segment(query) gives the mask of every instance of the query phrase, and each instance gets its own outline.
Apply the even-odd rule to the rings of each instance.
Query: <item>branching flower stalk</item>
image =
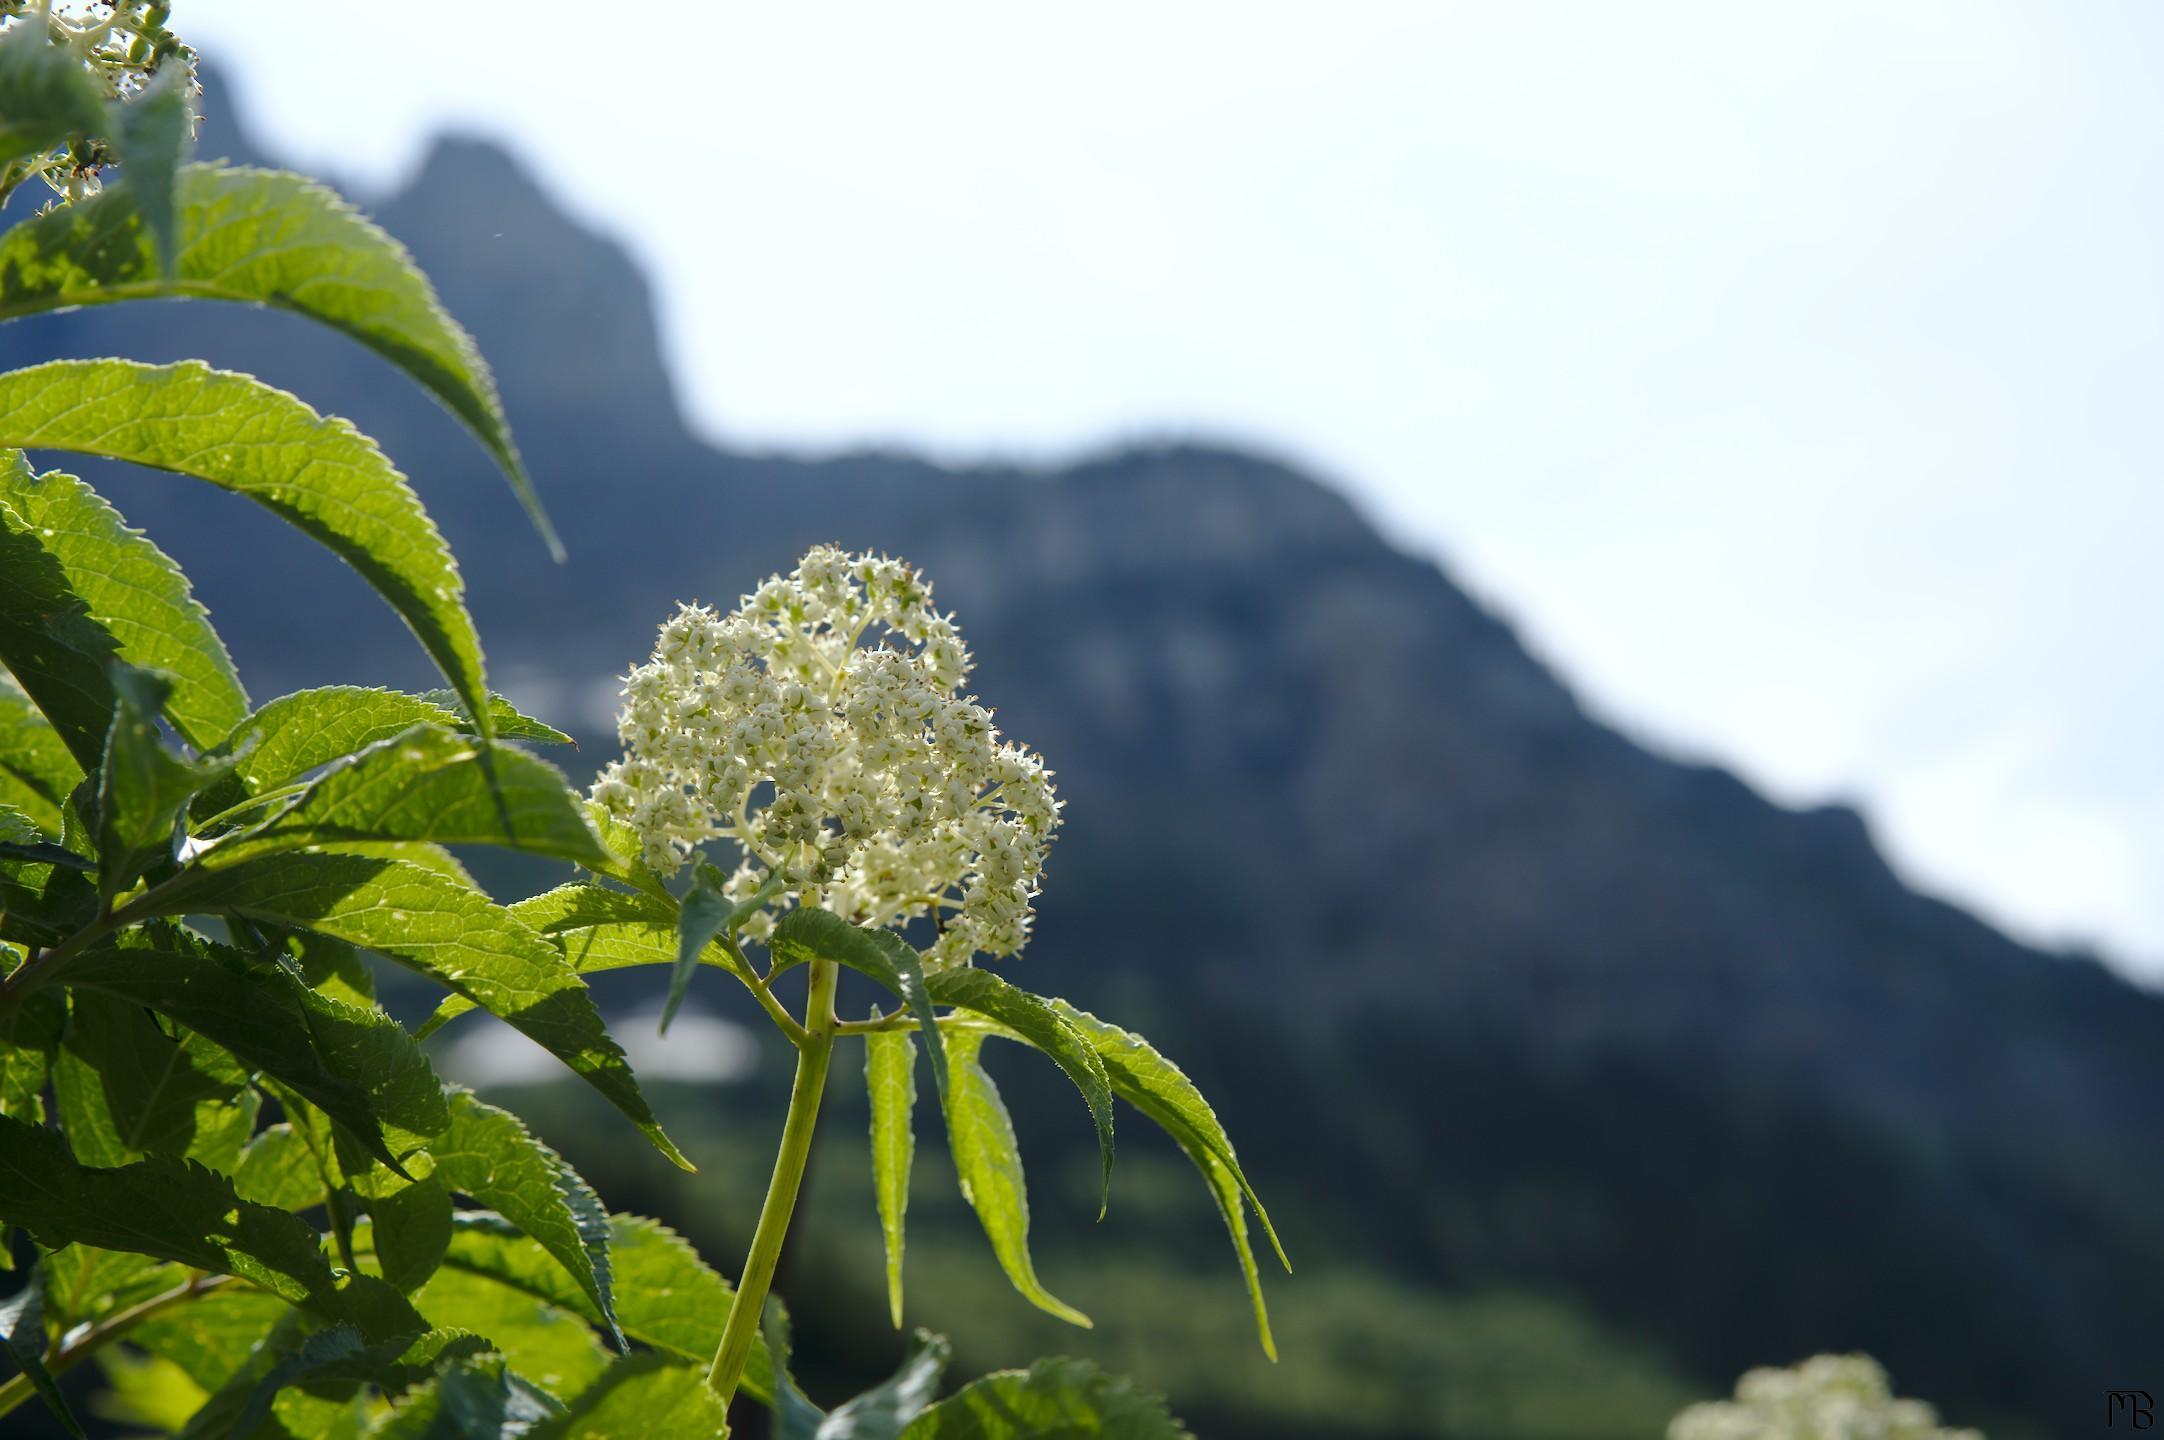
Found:
[[[822,905],[857,924],[900,929],[929,918],[935,936],[923,959],[933,972],[1019,952],[1026,943],[1047,848],[1060,818],[1050,774],[1038,757],[1001,739],[988,709],[958,691],[973,663],[952,618],[938,612],[923,576],[898,560],[817,547],[789,575],[770,578],[726,616],[688,604],[662,626],[652,658],[626,676],[618,731],[626,756],[609,764],[592,787],[595,802],[639,836],[644,863],[662,875],[676,875],[711,841],[732,842],[741,857],[720,890],[739,905],[769,896],[738,921],[744,935],[765,941],[788,908]],[[726,1401],[738,1387],[793,1212],[840,1023],[832,1009],[838,971],[831,959],[813,959],[802,1022],[778,1023],[799,1056],[780,1152],[709,1382]],[[770,1008],[775,1004],[763,978],[751,987]]]

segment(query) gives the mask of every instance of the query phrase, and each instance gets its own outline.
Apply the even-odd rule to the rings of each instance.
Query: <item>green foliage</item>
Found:
[[[1089,1327],[1088,1317],[1050,1294],[1039,1281],[1027,1247],[1029,1212],[1015,1130],[997,1087],[978,1061],[984,1035],[973,1031],[958,1031],[948,1038],[950,1074],[945,1101],[949,1140],[962,1192],[978,1216],[1001,1267],[1020,1294],[1044,1311],[1078,1326]]]
[[[891,1315],[898,1326],[918,1044],[928,1052],[962,1186],[1016,1289],[1048,1312],[1087,1325],[1036,1281],[1014,1128],[979,1054],[995,1034],[1046,1054],[1082,1091],[1110,1178],[1115,1093],[1176,1130],[1241,1224],[1244,1184],[1206,1104],[1140,1041],[975,969],[935,972],[898,932],[855,925],[802,895],[772,929],[747,923],[799,885],[782,866],[747,900],[703,866],[680,895],[644,864],[636,837],[580,799],[559,771],[519,746],[568,738],[492,693],[456,563],[416,493],[369,438],[251,375],[119,359],[55,360],[0,375],[0,1226],[28,1237],[39,1259],[0,1310],[0,1416],[36,1395],[68,1418],[54,1377],[93,1357],[106,1369],[116,1413],[188,1436],[714,1437],[738,1388],[775,1409],[780,1434],[880,1440],[993,1412],[977,1401],[932,1403],[949,1348],[924,1334],[893,1378],[827,1413],[805,1397],[757,1332],[836,1043],[864,1037]],[[322,187],[288,174],[183,163],[194,123],[192,58],[150,4],[84,22],[0,3],[0,195],[39,175],[68,201],[0,233],[0,318],[143,299],[216,299],[276,308],[357,339],[408,374],[479,437],[552,545],[482,360],[401,247]],[[645,964],[668,969],[664,1026],[701,964],[732,976],[802,1055],[785,1152],[739,1293],[671,1230],[617,1214],[515,1115],[441,1082],[418,1042],[464,1008],[486,1009],[563,1060],[684,1171],[586,986],[586,974]],[[344,559],[404,619],[450,684],[426,695],[335,685],[254,704],[180,568],[81,479],[31,464],[48,450],[200,479],[252,501]],[[587,877],[507,907],[479,889],[451,847],[490,846],[582,867]],[[1069,1421],[1111,1411],[1101,1378],[1052,1370],[965,1391]],[[418,1034],[376,1005],[366,956],[400,965],[448,993]],[[840,967],[871,977],[900,1004],[848,1027],[831,1012]],[[801,966],[812,998],[799,1020],[773,987]],[[745,933],[767,936],[764,968],[747,953]],[[94,183],[117,156],[123,184]]]
[[[55,564],[67,588],[112,637],[115,658],[170,675],[173,691],[163,709],[181,736],[202,747],[223,738],[248,713],[248,698],[223,645],[177,567],[82,481],[58,471],[34,477],[26,461],[16,453],[0,473],[0,505],[12,512],[12,519]],[[102,694],[96,713],[111,714]]]
[[[113,189],[27,221],[0,239],[0,320],[66,307],[154,298],[221,300],[282,309],[347,335],[401,368],[469,428],[495,458],[553,552],[562,553],[517,455],[489,370],[471,339],[448,314],[404,248],[326,188],[301,176],[239,167],[191,165],[177,173],[172,202],[179,217],[172,266],[160,268],[153,234],[144,222],[139,185]]]
[[[1023,1371],[1003,1372],[984,1377],[934,1407],[900,1433],[908,1440],[1147,1440],[1192,1440],[1187,1431],[1167,1413],[1161,1398],[1137,1391],[1128,1381],[1104,1374],[1086,1361],[1058,1358],[1040,1361]]]
[[[294,397],[244,375],[215,370],[197,361],[155,366],[120,360],[58,361],[0,375],[0,446],[71,451],[195,477],[248,498],[331,550],[361,574],[409,625],[473,715],[487,717],[480,642],[463,604],[463,582],[444,541],[406,481],[371,441],[343,421],[324,417]],[[200,743],[223,737],[221,732],[195,737]]]
[[[915,1042],[907,1033],[883,1032],[866,1036],[866,1076],[869,1099],[874,1192],[884,1243],[887,1288],[892,1322],[898,1330],[902,1324],[904,1233],[910,1175],[914,1152]]]

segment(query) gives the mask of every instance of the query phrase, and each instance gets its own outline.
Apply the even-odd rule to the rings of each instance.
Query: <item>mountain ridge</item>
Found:
[[[1216,1094],[1264,1183],[1296,1187],[1316,1213],[1357,1214],[1373,1233],[1352,1246],[1436,1287],[1495,1273],[1582,1289],[1611,1321],[1645,1329],[1702,1376],[1792,1357],[1769,1346],[1870,1344],[1920,1391],[2032,1420],[2139,1371],[2164,1323],[2164,1235],[2146,1202],[2164,1173],[2164,1003],[2087,958],[2033,949],[1899,880],[1854,809],[1780,807],[1725,768],[1665,759],[1597,720],[1497,614],[1371,527],[1346,499],[1288,466],[1212,445],[1151,444],[1048,467],[935,465],[883,450],[798,459],[707,444],[689,433],[661,354],[651,292],[624,248],[571,222],[500,148],[468,138],[443,142],[375,215],[415,253],[495,365],[509,415],[573,559],[553,567],[477,446],[358,348],[268,315],[208,305],[33,317],[0,336],[9,364],[69,354],[195,355],[254,371],[356,421],[407,471],[459,555],[496,674],[547,683],[592,740],[597,687],[638,657],[676,598],[725,602],[817,540],[894,552],[924,567],[982,659],[976,687],[1058,771],[1070,809],[1027,968],[1085,1003],[1116,995]],[[257,693],[354,677],[433,684],[411,638],[349,578],[324,586],[321,558],[242,505],[158,478],[101,471],[97,483],[191,573]],[[1826,1165],[1912,1191],[1875,1223],[1837,1183],[1801,1202],[1759,1193],[1785,1128]],[[1891,1284],[1938,1290],[1945,1336],[1873,1332],[1872,1299]],[[1496,1242],[1531,1195],[1595,1237]],[[1709,1185],[1745,1256],[1693,1260],[1709,1200]],[[1820,1236],[1855,1253],[1781,1255],[1785,1234]],[[1729,1287],[1801,1296],[1758,1316]]]

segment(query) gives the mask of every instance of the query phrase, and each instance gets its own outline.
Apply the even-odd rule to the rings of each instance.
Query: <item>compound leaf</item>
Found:
[[[497,462],[554,556],[563,552],[516,453],[490,371],[470,337],[451,317],[403,247],[326,187],[297,175],[242,167],[189,165],[177,179],[178,245],[171,266],[160,268],[153,236],[129,187],[118,187],[29,219],[0,236],[0,320],[54,309],[143,298],[210,299],[266,306],[297,314],[350,336],[407,372],[471,430]]]
[[[56,471],[34,476],[26,458],[0,467],[0,499],[36,531],[64,566],[72,589],[120,644],[120,659],[170,675],[173,690],[163,709],[177,731],[200,749],[221,740],[247,712],[248,700],[229,655],[178,566],[81,479]]]
[[[516,748],[495,745],[424,723],[370,745],[333,766],[312,783],[304,795],[261,828],[221,844],[206,856],[205,864],[221,867],[235,858],[309,846],[341,847],[357,842],[388,840],[499,845],[586,863],[607,860],[559,770]]]
[[[376,952],[445,986],[494,1013],[564,1061],[628,1116],[666,1156],[685,1169],[693,1168],[660,1128],[581,979],[558,950],[482,894],[441,874],[400,861],[366,856],[291,852],[249,859],[218,870],[198,867],[158,892],[165,914],[228,909],[251,919],[305,929]]]
[[[299,399],[246,375],[216,370],[196,360],[160,366],[115,359],[54,361],[0,375],[0,445],[83,453],[188,475],[246,496],[329,548],[361,574],[408,624],[486,734],[490,715],[479,642],[463,598],[463,583],[448,548],[408,483],[374,444],[345,421],[320,415]]]
[[[950,1075],[945,1100],[949,1141],[962,1191],[976,1213],[999,1262],[1014,1288],[1034,1305],[1062,1320],[1088,1329],[1090,1318],[1049,1294],[1036,1275],[1027,1242],[1029,1215],[1022,1169],[1011,1119],[997,1088],[980,1063],[982,1032],[958,1031],[947,1038]]]

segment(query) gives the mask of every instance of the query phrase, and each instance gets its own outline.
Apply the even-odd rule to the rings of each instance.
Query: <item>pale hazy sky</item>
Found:
[[[1070,455],[1134,433],[1195,433],[1262,444],[1343,485],[1405,547],[1443,559],[1609,718],[1666,751],[1729,762],[1785,801],[1856,800],[1906,876],[2036,938],[2094,940],[2131,968],[2164,979],[2164,657],[2153,628],[2164,607],[2164,199],[2164,9],[2140,3],[1509,4],[1016,3],[417,6],[181,0],[175,23],[238,81],[232,100],[276,151],[374,190],[398,182],[441,128],[500,138],[576,213],[625,242],[652,272],[686,410],[709,436],[814,449],[896,440],[950,457]]]

